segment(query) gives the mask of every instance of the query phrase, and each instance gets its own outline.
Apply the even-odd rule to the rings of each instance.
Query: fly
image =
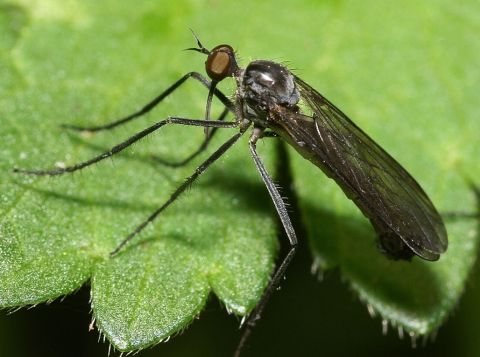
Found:
[[[297,238],[284,202],[256,150],[256,142],[263,137],[278,137],[286,141],[304,157],[318,167],[329,177],[333,179],[371,222],[378,236],[377,244],[380,250],[392,259],[410,259],[415,255],[430,261],[436,260],[446,251],[448,243],[446,230],[441,217],[424,191],[411,175],[340,110],[317,91],[281,64],[265,60],[256,60],[249,63],[246,68],[239,68],[232,46],[222,44],[208,51],[195,35],[198,47],[187,49],[207,55],[205,67],[209,80],[197,72],[187,73],[139,111],[109,124],[93,127],[63,126],[72,130],[93,132],[115,128],[147,113],[190,78],[199,81],[209,90],[207,100],[204,119],[193,119],[171,116],[137,133],[104,153],[84,162],[71,166],[46,170],[13,169],[16,172],[35,175],[59,175],[79,170],[120,152],[129,146],[164,126],[169,124],[204,127],[206,135],[203,143],[195,152],[180,163],[169,164],[175,166],[184,165],[204,150],[218,129],[239,128],[237,132],[204,161],[174,192],[167,201],[136,227],[110,254],[115,255],[119,250],[172,203],[212,164],[237,142],[240,137],[250,128],[249,150],[258,171],[268,191],[289,240],[290,248],[275,272],[256,307],[246,318],[243,334],[235,353],[238,356],[272,293],[279,284],[297,249]],[[235,97],[231,100],[216,88],[216,84],[228,77],[233,77],[237,86]],[[213,97],[219,98],[225,109],[217,120],[210,120],[210,110]],[[235,121],[224,120],[228,113],[233,113]]]

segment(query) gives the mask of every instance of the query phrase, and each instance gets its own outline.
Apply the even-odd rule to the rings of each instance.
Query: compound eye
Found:
[[[219,45],[212,50],[208,56],[205,66],[206,66],[206,71],[208,75],[212,80],[216,81],[220,81],[227,77],[232,75],[236,68],[236,63],[233,49],[228,45]]]

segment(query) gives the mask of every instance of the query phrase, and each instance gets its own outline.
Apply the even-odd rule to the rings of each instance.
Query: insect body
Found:
[[[427,196],[415,180],[389,155],[352,122],[337,108],[314,89],[279,64],[268,61],[254,61],[237,75],[238,91],[237,97],[243,110],[244,117],[252,121],[255,125],[273,130],[288,142],[304,157],[311,161],[337,182],[347,195],[371,221],[379,236],[379,248],[390,257],[408,259],[414,254],[428,260],[435,260],[447,249],[447,234],[441,218]],[[313,115],[303,114],[298,105],[301,98],[312,111]]]
[[[111,254],[116,253],[130,240],[166,208],[214,162],[234,144],[252,126],[249,146],[251,154],[258,171],[268,190],[289,240],[290,250],[277,269],[257,306],[247,319],[243,336],[236,351],[238,355],[270,296],[280,281],[296,251],[297,238],[283,201],[256,151],[256,142],[264,136],[277,136],[284,139],[304,157],[320,168],[341,187],[344,192],[370,220],[379,237],[378,242],[379,248],[390,257],[396,259],[410,259],[414,254],[426,260],[436,260],[447,248],[447,235],[442,219],[425,193],[411,175],[335,106],[309,85],[278,63],[262,60],[252,61],[244,70],[238,66],[233,49],[228,45],[220,45],[211,50],[206,50],[197,38],[198,47],[190,49],[207,55],[206,70],[211,82],[196,72],[188,73],[139,111],[107,125],[88,128],[68,125],[69,129],[94,131],[107,130],[128,122],[148,112],[189,78],[199,81],[209,89],[204,120],[175,117],[169,117],[145,129],[104,153],[87,161],[72,166],[50,170],[14,170],[25,174],[46,175],[57,175],[78,170],[116,154],[140,139],[168,124],[199,126],[206,128],[206,139],[198,150],[180,164],[185,164],[205,148],[218,128],[239,128],[239,132],[235,134],[200,165],[186,181],[172,194],[170,198],[127,236]],[[228,77],[234,77],[238,88],[233,102],[217,89],[216,84]],[[214,95],[226,106],[218,120],[210,120],[210,107]],[[235,115],[235,121],[223,121],[228,111]]]

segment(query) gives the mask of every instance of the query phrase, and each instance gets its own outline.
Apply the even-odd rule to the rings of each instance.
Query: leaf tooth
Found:
[[[417,346],[417,344],[418,334],[413,331],[411,331],[407,334],[409,334],[411,341],[411,346],[414,350]]]
[[[389,321],[386,319],[382,319],[382,333],[383,335],[387,335],[388,331]]]
[[[367,310],[371,318],[375,318],[376,317],[376,313],[375,308],[370,304],[368,303],[366,304]]]

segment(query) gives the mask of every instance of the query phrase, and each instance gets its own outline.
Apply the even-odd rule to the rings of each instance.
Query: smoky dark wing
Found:
[[[448,244],[446,230],[441,217],[424,191],[408,172],[335,106],[314,89],[297,77],[294,77],[303,101],[313,112],[310,122],[311,128],[315,133],[317,143],[314,150],[317,157],[312,159],[334,179],[372,222],[378,234],[389,239],[400,237],[403,241],[414,253],[427,260],[436,260],[446,249]]]

